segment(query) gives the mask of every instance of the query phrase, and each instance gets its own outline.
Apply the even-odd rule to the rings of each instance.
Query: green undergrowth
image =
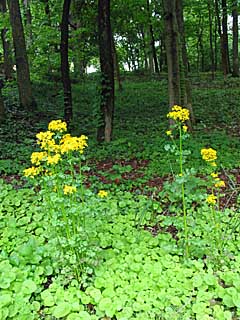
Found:
[[[127,80],[123,82],[123,91],[116,93],[116,98],[113,143],[99,146],[95,141],[97,124],[96,115],[99,103],[97,93],[97,83],[86,79],[85,83],[73,85],[74,118],[71,130],[74,135],[83,134],[89,136],[89,143],[88,158],[98,160],[112,159],[112,160],[137,158],[150,160],[150,164],[145,169],[145,176],[164,175],[169,174],[169,158],[164,149],[166,142],[165,132],[168,126],[165,116],[168,110],[167,97],[167,80],[135,81]],[[193,134],[188,142],[191,147],[190,167],[197,168],[200,164],[197,159],[200,149],[204,146],[211,145],[217,149],[222,163],[225,168],[232,168],[240,166],[235,160],[239,147],[238,131],[239,107],[238,90],[236,86],[240,83],[230,78],[226,84],[218,80],[193,86],[193,105],[196,121]],[[35,87],[35,93],[38,104],[38,109],[35,114],[29,115],[12,106],[17,98],[12,87],[4,89],[5,99],[8,109],[8,117],[5,123],[1,125],[0,132],[0,170],[1,174],[15,174],[22,170],[27,164],[27,157],[34,149],[35,133],[45,128],[49,120],[63,117],[62,106],[61,87],[50,83],[44,85],[45,94],[44,99],[38,83]]]
[[[210,258],[209,235],[212,231],[208,223],[209,215],[208,209],[204,207],[191,214],[189,222],[192,230],[190,237],[193,259],[184,262],[182,248],[165,228],[175,225],[178,229],[178,237],[181,237],[183,222],[175,217],[158,215],[161,210],[159,203],[142,196],[136,197],[129,193],[120,192],[115,196],[111,196],[105,199],[97,199],[95,195],[87,192],[86,230],[88,234],[88,262],[81,277],[80,283],[74,279],[70,265],[65,263],[66,257],[56,250],[56,239],[49,231],[49,225],[41,195],[26,188],[17,190],[1,181],[0,204],[1,241],[0,268],[0,319],[53,319],[84,320],[115,319],[119,320],[136,319],[191,320],[213,319],[226,320],[237,319],[240,315],[240,293],[239,289],[240,279],[239,239],[231,234],[226,249],[226,256],[217,269],[212,260],[206,257],[205,252]],[[222,216],[223,226],[228,224],[231,213],[226,211]],[[151,231],[157,223],[162,230],[156,236]],[[72,203],[74,210],[83,210],[80,203]]]
[[[62,118],[62,97],[59,87],[45,86],[48,103],[44,100],[39,85],[35,90],[39,109],[32,116],[11,106],[15,100],[14,89],[11,97],[4,92],[9,116],[0,128],[0,173],[2,177],[0,186],[0,319],[93,320],[149,320],[236,320],[240,318],[240,263],[238,182],[228,169],[239,169],[239,143],[237,123],[239,118],[238,81],[229,80],[224,85],[221,81],[203,82],[193,86],[193,103],[196,120],[194,130],[184,142],[186,154],[184,177],[178,175],[178,163],[174,155],[169,153],[171,140],[167,136],[167,84],[166,80],[134,81],[128,79],[123,84],[124,90],[117,93],[114,129],[114,138],[111,144],[98,145],[95,141],[96,127],[96,112],[98,103],[96,83],[90,81],[73,86],[73,93],[75,117],[70,132],[77,135],[87,134],[89,146],[85,154],[83,188],[81,197],[66,198],[63,194],[58,198],[49,177],[50,189],[44,194],[44,188],[39,182],[34,184],[22,177],[22,170],[30,165],[29,156],[35,150],[36,133],[45,129],[49,120]],[[213,210],[206,203],[206,197],[213,190],[206,177],[205,164],[200,156],[201,149],[210,147],[217,150],[219,177],[225,181],[228,189],[219,190],[219,197],[225,200]],[[185,184],[185,202],[187,213],[189,259],[184,258],[185,235],[181,199],[181,185]],[[61,238],[53,227],[63,230],[66,226],[63,219],[68,219],[78,228],[76,234]],[[80,252],[80,268],[78,281],[76,275],[76,260],[72,250]],[[66,171],[58,177],[66,182],[70,180],[70,174]],[[99,190],[108,191],[107,197],[99,198]],[[51,211],[46,201],[47,197],[52,203]],[[78,173],[79,163],[74,173]]]

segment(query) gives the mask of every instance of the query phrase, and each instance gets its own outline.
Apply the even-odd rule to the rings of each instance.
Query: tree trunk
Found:
[[[226,0],[222,0],[222,26],[223,42],[224,52],[225,50],[227,74],[228,74],[231,72],[230,67],[229,46],[228,41],[228,21],[227,6],[227,2]]]
[[[218,35],[217,37],[218,32],[218,28],[217,17],[215,17],[214,20],[214,63],[215,61],[214,68],[216,73],[218,66],[218,40],[217,42]]]
[[[69,66],[68,55],[68,48],[69,28],[68,23],[69,15],[71,0],[64,0],[63,7],[61,25],[61,43],[60,47],[61,59],[61,71],[63,88],[64,100],[64,115],[65,121],[69,124],[71,121],[73,116],[72,103],[71,83],[70,76]]]
[[[178,27],[179,39],[179,53],[180,71],[183,71],[180,73],[181,79],[180,78],[181,92],[181,97],[183,97],[183,102],[182,103],[188,110],[189,108],[191,119],[191,123],[188,124],[191,129],[191,124],[195,122],[192,106],[192,95],[191,84],[188,75],[188,67],[189,65],[186,45],[185,34],[184,26],[183,7],[182,0],[177,0],[176,3],[176,15]]]
[[[1,35],[3,51],[4,63],[3,62],[4,69],[4,73],[6,81],[7,80],[11,80],[12,78],[12,74],[13,66],[10,51],[10,44],[6,37],[7,29],[8,28],[3,28],[1,31]],[[7,10],[6,5],[6,0],[0,0],[0,12],[4,13],[2,14],[6,13]]]
[[[100,143],[105,140],[106,142],[110,142],[112,137],[113,124],[114,108],[114,70],[112,52],[112,35],[110,19],[110,0],[98,0],[98,22],[99,44],[100,61],[101,71],[101,105],[100,107],[102,123],[98,130],[97,135],[97,139]]]
[[[238,1],[236,0],[234,0],[233,5],[232,13],[233,21],[233,25],[232,29],[233,33],[233,50],[232,48],[233,54],[233,69],[232,76],[235,77],[239,77],[239,66],[238,47]]]
[[[17,73],[17,81],[19,92],[20,105],[24,108],[32,111],[36,104],[33,98],[30,77],[29,67],[24,33],[20,11],[19,2],[18,0],[8,0],[8,4],[10,16],[10,21],[12,29],[12,34],[15,53]]]
[[[177,26],[176,15],[176,1],[163,0],[164,10],[164,15],[165,37],[166,53],[167,57],[168,71],[168,80],[169,102],[170,109],[173,105],[180,104],[180,96],[181,98],[180,89],[180,79],[179,56],[179,43]]]
[[[151,53],[150,57],[153,59],[154,65],[154,71],[159,74],[159,69],[157,55],[156,53],[155,42],[153,28],[151,20],[151,16],[150,5],[149,0],[147,0],[147,5],[148,21],[149,27],[150,45],[150,49]]]
[[[225,79],[229,71],[228,61],[228,57],[227,52],[226,45],[228,45],[226,42],[226,36],[224,36],[222,28],[223,28],[223,25],[225,25],[225,20],[224,22],[222,18],[222,25],[221,23],[221,19],[219,9],[219,5],[218,1],[220,0],[215,0],[215,10],[217,21],[218,29],[218,33],[220,38],[221,50],[222,69],[223,71],[224,77]],[[224,6],[224,0],[222,2],[222,9]]]
[[[0,78],[0,123],[2,123],[4,121],[5,117],[5,107],[3,98],[2,93],[3,82]]]
[[[145,70],[148,70],[149,68],[149,66],[147,56],[147,50],[146,46],[145,35],[144,29],[145,28],[141,27],[141,33],[143,45],[144,55],[144,63],[145,61],[144,66]]]
[[[119,64],[118,57],[116,49],[115,42],[113,35],[113,32],[112,35],[112,51],[114,67],[116,77],[118,85],[119,92],[120,91],[122,91],[122,85],[120,73],[120,69]]]
[[[213,40],[213,24],[212,7],[212,0],[208,0],[208,8],[209,26],[209,38],[210,52],[211,70],[211,75],[213,81],[215,77],[215,66],[214,57]]]
[[[29,47],[31,45],[33,40],[32,27],[32,18],[30,6],[29,0],[23,0],[24,10],[25,20],[25,24],[29,32],[29,45],[28,43]]]

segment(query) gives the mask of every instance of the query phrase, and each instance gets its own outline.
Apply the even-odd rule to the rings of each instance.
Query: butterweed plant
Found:
[[[36,135],[37,139],[37,143],[41,151],[31,153],[31,160],[32,166],[24,170],[25,176],[38,181],[46,205],[46,209],[49,213],[50,232],[55,233],[57,241],[65,260],[69,259],[71,264],[75,266],[75,275],[79,281],[83,258],[81,247],[82,240],[86,241],[87,235],[84,231],[85,218],[80,209],[84,209],[84,196],[82,172],[82,167],[81,163],[84,158],[84,152],[87,145],[87,138],[84,134],[79,137],[74,137],[67,133],[67,124],[60,120],[52,120],[48,126],[48,130],[44,132],[40,132]],[[78,208],[72,204],[78,202]],[[103,190],[101,195],[106,196]],[[75,174],[76,168],[79,173]]]
[[[184,178],[184,172],[183,167],[184,161],[183,156],[184,158],[183,142],[186,137],[187,139],[187,132],[188,128],[185,122],[189,120],[190,115],[189,110],[180,106],[174,105],[171,110],[167,115],[168,118],[174,121],[174,125],[171,125],[171,130],[166,131],[166,133],[171,139],[174,145],[174,149],[176,154],[179,158],[179,176]],[[184,254],[185,258],[189,258],[189,249],[188,230],[187,215],[185,195],[185,190],[184,179],[182,179],[181,186],[181,193],[182,205],[184,225],[184,243],[185,241],[184,250]],[[177,131],[179,138],[178,147],[174,138],[174,131]]]
[[[225,187],[225,182],[219,178],[219,173],[215,171],[217,171],[217,151],[211,148],[202,148],[201,153],[202,158],[208,166],[207,167],[208,178],[210,183],[210,188],[211,190],[206,199],[206,203],[209,205],[213,224],[213,241],[211,241],[212,245],[217,249],[217,252],[215,252],[214,247],[212,249],[213,257],[217,259],[223,256],[223,235],[221,223],[220,206],[220,190]]]

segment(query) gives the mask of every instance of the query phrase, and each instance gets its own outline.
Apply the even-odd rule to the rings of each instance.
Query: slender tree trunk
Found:
[[[12,34],[15,53],[17,73],[17,81],[19,92],[20,105],[25,109],[32,110],[36,105],[32,93],[28,60],[26,49],[25,38],[20,10],[19,4],[19,0],[8,0],[8,4],[10,16],[10,21],[12,29]]]
[[[3,98],[2,93],[3,82],[0,78],[0,123],[2,123],[4,121],[5,117],[5,107]]]
[[[25,20],[25,24],[29,32],[29,46],[31,45],[33,40],[32,27],[32,18],[30,6],[29,0],[23,0],[24,10]]]
[[[145,34],[143,26],[141,29],[141,33],[143,45],[144,52],[144,56],[145,66],[144,64],[145,70],[147,70],[149,69],[149,66],[147,56],[147,51],[146,47]]]
[[[7,30],[8,32],[7,28],[3,28],[1,31],[1,37],[3,50],[4,64],[4,72],[5,78],[6,80],[10,80],[12,79],[12,75],[13,65],[10,52],[10,44],[6,36]],[[6,13],[7,9],[6,4],[6,0],[0,0],[0,13],[1,11],[4,15]]]
[[[154,36],[153,27],[151,20],[151,16],[150,5],[149,0],[147,0],[147,9],[148,15],[149,33],[150,39],[151,55],[153,59],[154,65],[154,71],[159,74],[159,69],[157,55],[156,53],[155,42]]]
[[[235,77],[239,77],[239,66],[238,47],[238,37],[239,39],[238,32],[238,1],[236,0],[234,0],[233,5],[232,13],[233,21],[233,25],[232,29],[233,33],[233,50],[232,48],[233,54],[233,69],[232,76]]]
[[[201,30],[199,34],[199,46],[201,54],[201,72],[204,72],[205,70],[205,56],[204,51],[203,38],[202,40],[203,36],[203,30]]]
[[[159,43],[160,43],[160,49],[159,64],[159,68],[160,70],[158,71],[162,72],[164,68],[164,62],[166,59],[165,60],[165,55],[166,55],[164,42],[163,35],[161,35]]]
[[[209,26],[209,38],[210,52],[211,70],[211,75],[213,81],[215,77],[215,66],[214,57],[213,40],[213,24],[212,7],[212,0],[208,0],[208,8]]]
[[[69,15],[71,0],[64,0],[62,13],[61,28],[61,43],[60,47],[61,57],[61,71],[63,88],[64,98],[64,117],[67,123],[70,123],[72,119],[73,115],[72,106],[72,101],[71,84],[69,67],[68,54],[68,48],[69,28],[68,23]]]
[[[177,0],[176,3],[176,15],[178,27],[179,39],[179,56],[181,76],[180,82],[181,88],[181,95],[183,98],[183,105],[187,108],[189,109],[191,117],[191,123],[188,124],[191,129],[193,129],[192,128],[191,124],[195,123],[195,122],[192,105],[192,95],[191,84],[188,75],[188,68],[189,64],[186,45],[185,34],[184,24],[183,7],[182,0]]]
[[[218,30],[219,38],[220,36],[221,52],[222,68],[225,80],[229,71],[228,64],[227,52],[226,47],[226,40],[224,37],[222,27],[225,23],[221,24],[221,19],[219,9],[219,5],[218,1],[220,0],[215,0],[215,11],[217,20]],[[223,8],[223,5],[222,6]]]
[[[120,91],[122,91],[122,83],[120,73],[120,69],[119,64],[118,57],[116,49],[115,42],[113,35],[113,32],[112,34],[112,53],[113,57],[114,67],[115,72],[118,85],[119,92]]]
[[[114,66],[112,54],[112,33],[110,19],[110,0],[98,0],[98,21],[99,43],[100,62],[101,70],[101,104],[100,108],[102,121],[103,124],[98,128],[97,139],[99,142],[103,141],[110,142],[112,137],[113,124],[114,110]]]
[[[227,74],[229,74],[231,72],[230,67],[229,46],[228,41],[228,22],[227,5],[227,0],[222,0],[222,31],[223,43],[223,47],[225,52],[226,60],[226,64]]]
[[[218,28],[217,23],[217,19],[215,16],[214,23],[214,59],[215,65],[214,63],[215,72],[217,71],[218,65],[218,44],[217,40],[218,36],[217,38],[218,31],[217,33]]]
[[[163,0],[164,8],[164,15],[165,37],[165,41],[167,58],[168,70],[168,80],[169,102],[170,109],[173,105],[180,104],[181,91],[180,84],[180,77],[179,58],[180,60],[179,53],[179,45],[177,25],[176,16],[176,1]]]

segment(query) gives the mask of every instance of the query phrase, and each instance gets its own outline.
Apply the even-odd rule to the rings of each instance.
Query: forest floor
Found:
[[[0,319],[16,318],[25,319],[109,320],[146,319],[165,320],[240,320],[240,263],[238,234],[239,230],[240,146],[240,98],[240,80],[229,78],[225,83],[220,79],[209,81],[207,73],[199,78],[193,76],[193,108],[196,121],[194,128],[183,142],[185,153],[184,171],[186,175],[182,181],[179,175],[179,163],[174,153],[169,152],[172,141],[166,134],[168,127],[167,81],[128,76],[123,82],[123,91],[116,91],[116,98],[113,142],[99,145],[96,141],[96,134],[98,107],[97,85],[95,79],[87,79],[82,83],[73,85],[74,118],[69,131],[72,135],[88,135],[88,145],[83,162],[75,162],[74,169],[76,175],[83,164],[84,186],[88,203],[87,208],[81,207],[81,201],[65,202],[73,217],[80,209],[88,214],[87,221],[83,220],[85,229],[79,226],[83,238],[70,240],[83,242],[84,266],[81,272],[81,281],[71,269],[75,261],[68,252],[63,250],[64,254],[52,253],[57,240],[49,233],[45,199],[40,186],[35,186],[23,176],[23,170],[31,165],[30,154],[36,150],[36,133],[46,131],[49,121],[63,118],[61,85],[35,84],[35,93],[39,108],[31,114],[17,108],[16,89],[11,86],[3,89],[7,106],[7,118],[0,129],[0,210],[1,244],[3,248],[0,254],[0,271],[7,270],[12,277],[5,276],[0,293]],[[217,176],[226,184],[218,194],[218,205],[216,211],[206,206],[206,196],[213,191],[208,178],[209,172],[201,156],[201,149],[211,147],[217,151]],[[185,197],[188,216],[189,236],[187,241],[182,205],[181,187],[184,180]],[[96,199],[99,189],[108,192],[108,199]],[[190,249],[190,260],[183,261],[187,242]],[[29,307],[24,310],[24,301],[28,301]],[[23,293],[18,293],[20,286]]]

